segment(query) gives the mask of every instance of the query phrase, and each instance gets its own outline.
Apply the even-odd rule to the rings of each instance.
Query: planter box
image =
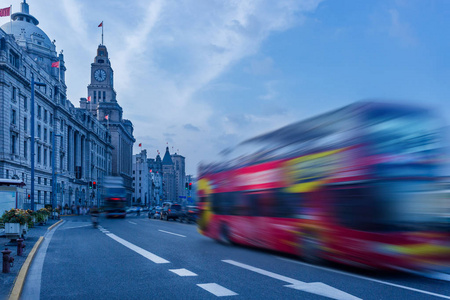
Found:
[[[18,223],[5,223],[5,236],[8,238],[14,239],[15,238],[21,238],[26,232],[24,234],[24,229],[26,225],[26,230],[28,230],[28,228],[27,224],[23,225],[22,225]]]
[[[5,223],[5,233],[8,234],[20,234],[21,232],[21,225],[18,223]]]

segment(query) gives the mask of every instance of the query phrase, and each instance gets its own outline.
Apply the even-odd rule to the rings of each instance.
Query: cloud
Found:
[[[256,75],[265,75],[272,74],[274,71],[274,64],[273,60],[269,57],[265,57],[265,58],[258,60],[252,60],[249,67],[245,68],[245,71],[251,74]]]
[[[41,28],[47,33],[51,40],[56,39],[58,50],[64,49],[67,70],[65,82],[68,87],[68,98],[77,106],[79,97],[86,97],[90,76],[90,69],[101,39],[101,29],[96,26],[104,20],[104,42],[107,47],[114,73],[118,104],[122,106],[125,118],[133,121],[135,137],[142,137],[144,145],[164,147],[167,141],[175,145],[186,158],[188,172],[194,173],[196,163],[202,158],[208,159],[228,144],[261,130],[285,122],[278,114],[269,118],[246,112],[230,113],[234,108],[229,107],[227,101],[220,102],[218,95],[226,93],[226,85],[221,85],[219,79],[245,58],[264,57],[259,53],[262,43],[272,35],[300,25],[305,19],[304,14],[313,12],[322,0],[277,1],[261,0],[243,1],[233,0],[229,1],[189,0],[172,1],[152,0],[132,0],[128,1],[112,0],[67,0],[59,1],[43,0],[30,3],[30,12],[39,19]],[[273,71],[273,63],[270,57],[253,59],[249,71],[263,75]],[[263,98],[272,99],[276,96],[274,85],[267,84]],[[184,130],[176,131],[176,127],[194,131],[201,129],[202,135],[186,135]],[[14,11],[18,10],[20,0],[12,0]],[[244,91],[249,88],[244,84],[231,89]],[[201,92],[206,90],[211,97],[202,97]]]
[[[184,128],[191,131],[195,131],[199,132],[200,130],[199,128],[191,124],[186,124],[182,127]]]
[[[390,23],[389,34],[391,37],[399,39],[402,44],[406,46],[413,46],[417,44],[417,39],[414,35],[409,24],[400,20],[399,12],[395,9],[391,9],[389,10],[391,25]]]
[[[263,100],[271,100],[277,97],[278,94],[275,87],[277,83],[277,81],[269,81],[264,84],[266,91],[266,93],[265,94],[260,96],[259,98]]]

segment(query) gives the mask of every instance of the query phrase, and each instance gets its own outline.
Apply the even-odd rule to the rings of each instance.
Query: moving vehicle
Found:
[[[198,208],[195,206],[186,206],[183,210],[183,214],[181,218],[180,216],[180,222],[192,223],[196,223],[197,222]]]
[[[104,199],[104,210],[107,218],[125,218],[127,213],[126,208],[126,190],[123,183],[123,178],[118,176],[108,176],[104,178],[103,182],[105,194]]]
[[[216,240],[270,249],[298,255],[311,262],[327,260],[365,268],[416,270],[438,270],[450,265],[450,229],[447,217],[450,210],[449,198],[442,188],[440,175],[444,162],[442,123],[432,110],[412,106],[369,102],[359,102],[331,112],[296,123],[246,141],[231,150],[224,151],[221,159],[214,163],[199,166],[198,194],[200,201],[198,226],[201,233]]]
[[[182,213],[182,208],[180,204],[175,204],[168,202],[164,202],[163,205],[162,209],[161,218],[163,220],[169,221],[170,219],[177,220],[181,217],[182,217],[183,211]]]
[[[154,207],[150,209],[148,214],[148,218],[157,219],[161,219],[161,212],[162,208],[159,206],[155,207]]]

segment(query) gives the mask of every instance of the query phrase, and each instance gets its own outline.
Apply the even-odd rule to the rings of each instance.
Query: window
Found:
[[[44,166],[48,165],[47,164],[47,160],[48,156],[47,155],[47,149],[44,149]]]
[[[9,178],[9,170],[6,170],[6,178]]]
[[[44,142],[47,142],[47,130],[48,129],[44,128]]]
[[[41,137],[41,125],[38,125],[37,135],[40,140]]]
[[[47,185],[47,178],[44,178],[44,185]]]
[[[38,118],[41,119],[41,107],[42,106],[38,105]]]
[[[107,99],[106,98],[106,93],[107,92],[103,91],[103,100]]]
[[[15,101],[17,96],[17,89],[18,88],[14,87],[12,89],[12,100]]]
[[[23,69],[24,71],[24,75],[26,78],[27,74],[27,69],[24,65]]]
[[[52,158],[53,160],[52,156],[52,152],[50,149],[49,154],[49,165],[52,165]]]
[[[28,108],[28,101],[27,97],[22,98],[24,99],[23,103],[24,101],[24,108],[26,112]]]
[[[97,93],[98,92],[94,91],[94,104],[95,102],[95,101],[97,97]]]
[[[50,117],[49,122],[50,125],[53,125],[53,115],[54,114],[50,113]]]
[[[15,125],[16,125],[16,110],[12,109],[11,114],[11,123]]]
[[[38,177],[38,184],[41,184],[41,177]]]
[[[47,191],[44,191],[44,205],[46,203],[47,197]]]
[[[12,65],[17,68],[19,67],[19,56],[14,52],[10,50],[9,55],[9,61],[11,64]]]
[[[44,122],[47,123],[47,113],[48,113],[46,109],[44,109]]]
[[[41,146],[38,146],[37,150],[38,148],[37,155],[37,162],[40,163],[41,163]]]
[[[27,141],[24,141],[24,157],[27,158],[28,156],[28,154]]]
[[[63,119],[61,119],[60,128],[61,131],[65,130],[64,129],[64,123]]]
[[[39,189],[38,194],[38,203],[40,203],[41,199],[41,192]]]
[[[15,133],[11,134],[11,152],[12,154],[16,154],[16,140],[17,138],[15,134],[13,134]]]
[[[28,126],[27,119],[25,116],[24,121],[24,132],[27,133]]]

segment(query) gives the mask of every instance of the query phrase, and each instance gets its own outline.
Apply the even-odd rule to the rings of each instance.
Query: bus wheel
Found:
[[[319,240],[316,236],[315,234],[309,233],[304,235],[302,239],[300,244],[301,246],[301,255],[304,260],[309,263],[316,264],[318,264],[322,263],[322,259],[320,256],[320,244]]]
[[[225,223],[224,222],[221,226],[219,238],[219,242],[227,245],[232,244],[229,234],[229,228],[227,224]]]

